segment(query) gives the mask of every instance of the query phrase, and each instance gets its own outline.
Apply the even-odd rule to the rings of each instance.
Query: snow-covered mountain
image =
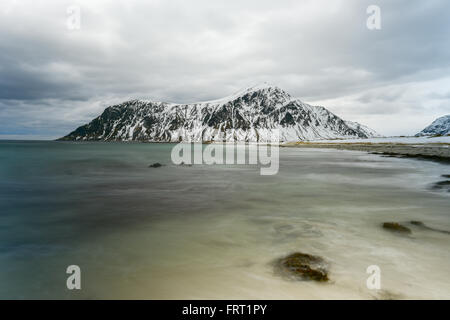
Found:
[[[446,135],[450,135],[450,114],[438,118],[434,121],[428,126],[420,132],[415,135],[417,136],[427,136],[440,135],[444,136]]]
[[[323,107],[309,105],[291,97],[288,93],[277,87],[263,84],[246,89],[223,99],[198,103],[182,104],[133,100],[106,108],[102,114],[87,124],[80,127],[60,140],[127,141],[177,142],[182,141],[222,141],[263,142],[272,141],[274,129],[278,129],[280,141],[292,141],[341,138],[368,138],[377,135],[374,131],[355,122],[345,121]]]
[[[381,135],[379,134],[374,130],[364,125],[357,123],[359,122],[348,121],[347,119],[346,123],[349,127],[357,131],[361,132],[365,134],[367,138],[374,137],[381,137]]]

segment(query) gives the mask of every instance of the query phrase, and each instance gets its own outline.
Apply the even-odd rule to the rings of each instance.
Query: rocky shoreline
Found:
[[[292,143],[286,143],[279,146],[284,147],[313,148],[329,148],[342,150],[365,151],[371,153],[380,154],[388,156],[415,158],[421,159],[437,161],[450,164],[450,144],[446,143],[420,144],[381,143],[354,143],[338,142],[334,143],[320,142],[294,142]]]

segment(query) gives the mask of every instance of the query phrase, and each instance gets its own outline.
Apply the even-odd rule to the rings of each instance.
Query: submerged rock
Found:
[[[149,168],[158,168],[164,166],[162,164],[157,162],[158,163],[156,163],[149,165]]]
[[[413,221],[410,221],[411,224],[422,227],[425,227],[424,223],[420,221],[411,220]]]
[[[383,228],[391,231],[403,233],[411,233],[411,230],[408,228],[398,223],[394,222],[386,222],[382,224]]]
[[[397,300],[404,299],[404,296],[401,294],[397,293],[387,290],[377,290],[373,295],[372,293],[372,297],[377,300]]]
[[[181,162],[179,165],[179,166],[183,166],[190,167],[193,165],[191,164],[186,164],[185,162]]]
[[[433,184],[432,188],[435,190],[448,190],[446,191],[450,192],[450,180],[443,180],[445,181],[440,181]]]
[[[303,253],[299,252],[294,253],[289,255],[276,261],[276,269],[281,275],[296,279],[297,280],[313,280],[321,282],[329,281],[328,275],[327,264],[325,260],[321,257]]]
[[[413,220],[414,221],[410,221],[410,223],[416,226],[421,228],[421,229],[433,231],[448,234],[450,234],[450,231],[438,229],[433,228],[426,225],[422,222],[421,221],[417,221]]]

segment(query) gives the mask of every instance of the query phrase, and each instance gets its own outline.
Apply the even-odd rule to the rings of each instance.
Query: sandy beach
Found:
[[[443,162],[450,162],[450,137],[432,138],[408,138],[380,138],[372,139],[338,140],[314,141],[310,142],[290,142],[282,144],[281,147],[316,148],[328,148],[342,150],[365,151],[371,153],[402,157],[421,158],[427,160],[433,160]]]

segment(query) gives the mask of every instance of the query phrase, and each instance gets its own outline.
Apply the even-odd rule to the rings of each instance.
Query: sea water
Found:
[[[174,144],[0,141],[0,298],[23,298],[104,299],[108,298],[151,299],[393,299],[450,298],[450,234],[412,226],[411,220],[421,221],[431,228],[450,231],[450,193],[433,191],[432,184],[443,179],[441,175],[450,174],[449,165],[419,160],[390,158],[360,152],[323,149],[280,148],[279,173],[262,177],[258,165],[207,165],[179,166],[171,163],[170,156]],[[329,263],[329,283],[297,281],[280,277],[274,268],[274,261],[293,252],[302,252],[320,256]],[[81,290],[68,290],[66,268],[75,264],[81,269]],[[369,289],[367,267],[377,265],[380,271],[380,289]],[[382,229],[382,222],[400,222],[412,230],[409,236]],[[158,168],[148,168],[155,161],[165,165]]]

